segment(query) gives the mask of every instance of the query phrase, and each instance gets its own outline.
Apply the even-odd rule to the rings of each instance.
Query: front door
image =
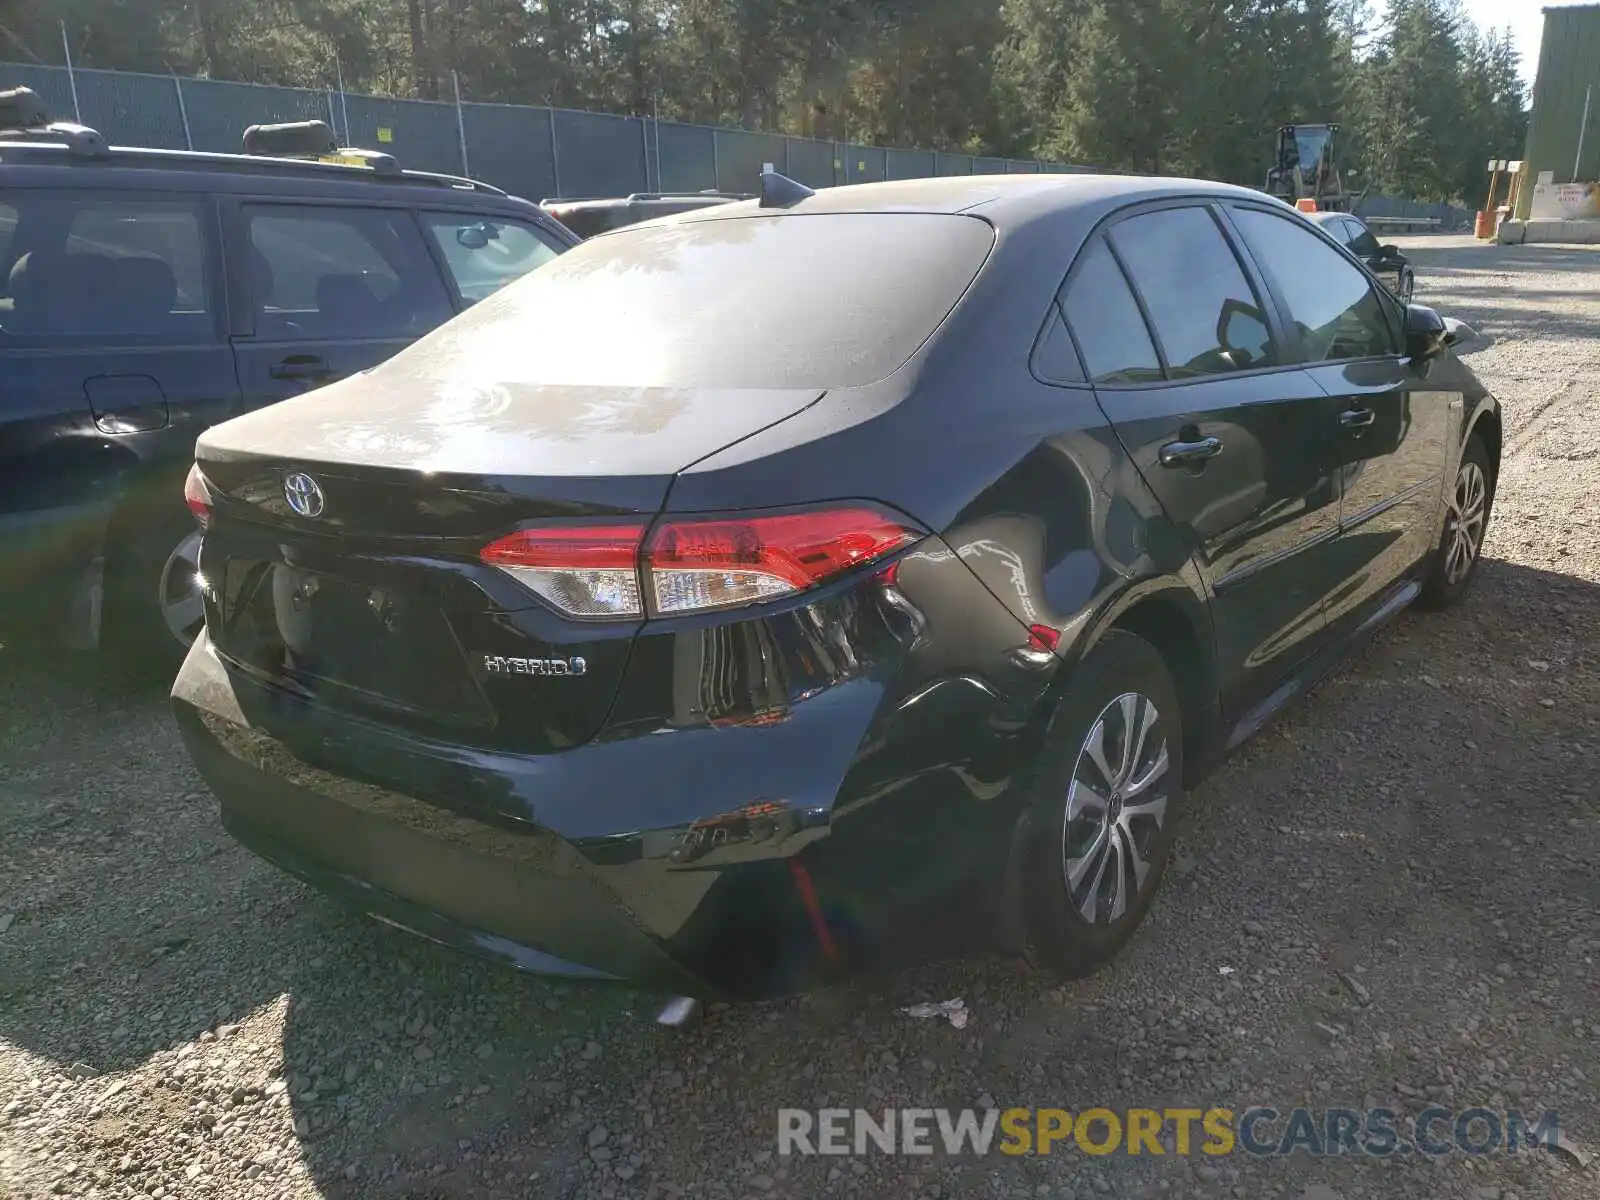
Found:
[[[1202,205],[1142,211],[1119,221],[1081,255],[1063,297],[1063,310],[1087,361],[1101,406],[1167,515],[1183,537],[1210,590],[1226,713],[1235,721],[1262,707],[1321,643],[1324,629],[1322,602],[1328,552],[1337,535],[1338,501],[1335,444],[1322,434],[1333,415],[1333,402],[1306,373],[1286,363],[1279,331],[1209,208]]]
[[[1337,556],[1341,578],[1327,596],[1329,628],[1344,634],[1366,621],[1399,595],[1408,574],[1431,548],[1437,527],[1451,406],[1455,393],[1430,386],[1425,371],[1402,356],[1399,307],[1356,267],[1294,221],[1267,210],[1240,207],[1231,216],[1272,283],[1297,331],[1308,373],[1335,403],[1335,414],[1324,434],[1338,449],[1342,482],[1341,531]]]
[[[240,385],[248,408],[278,401],[375,366],[451,317],[454,309],[412,213],[406,208],[357,205],[307,204],[262,201],[242,203],[231,211],[236,227],[230,242],[244,266],[235,265],[232,274],[243,282],[235,291],[240,312],[234,338]]]

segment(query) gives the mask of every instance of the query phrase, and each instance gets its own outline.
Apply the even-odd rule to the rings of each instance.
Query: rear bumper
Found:
[[[707,738],[720,738],[726,758],[728,731],[685,731],[536,757],[496,756],[427,744],[394,731],[339,717],[227,668],[202,636],[185,661],[171,698],[188,751],[219,802],[223,824],[240,843],[352,907],[439,942],[535,973],[624,980],[654,990],[703,996],[763,994],[805,987],[824,966],[786,860],[828,832],[829,806],[764,805],[754,819],[737,814],[765,789],[709,767]],[[867,720],[843,704],[830,714],[832,753],[776,755],[806,765],[813,783],[788,790],[790,796],[835,788]],[[796,727],[747,731],[775,743],[800,730]]]

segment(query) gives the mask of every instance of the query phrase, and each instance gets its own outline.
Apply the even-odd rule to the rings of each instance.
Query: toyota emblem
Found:
[[[302,473],[293,473],[286,477],[284,483],[284,492],[285,498],[291,509],[298,515],[305,518],[316,518],[322,515],[325,505],[325,497],[319,484],[309,475]]]

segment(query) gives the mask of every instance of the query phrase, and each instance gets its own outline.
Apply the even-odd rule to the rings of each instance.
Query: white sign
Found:
[[[1538,185],[1547,186],[1554,184],[1554,170],[1546,170],[1539,172],[1536,182]]]
[[[1600,183],[1548,184],[1540,183],[1535,186],[1530,211],[1531,219],[1600,219]]]

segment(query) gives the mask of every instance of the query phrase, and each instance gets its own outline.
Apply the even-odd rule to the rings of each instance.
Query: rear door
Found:
[[[1227,711],[1235,719],[1260,706],[1319,645],[1324,629],[1322,598],[1338,517],[1335,445],[1326,433],[1334,405],[1309,376],[1290,363],[1275,319],[1208,205],[1192,204],[1142,210],[1118,220],[1081,255],[1063,295],[1063,310],[1096,385],[1100,403],[1149,486],[1184,537],[1210,589]]]
[[[373,367],[450,318],[455,311],[412,212],[406,207],[261,200],[230,205],[230,259],[236,314],[233,339],[241,388],[248,408],[271,403]]]
[[[171,525],[193,528],[178,495],[197,433],[237,407],[237,388],[231,355],[220,329],[213,202],[205,194],[76,187],[14,187],[0,193],[0,442],[0,587],[16,603],[48,612],[65,597],[85,595],[86,572],[100,555],[106,520],[125,505],[139,535]]]
[[[1392,596],[1397,585],[1432,545],[1440,501],[1451,406],[1463,403],[1459,392],[1431,387],[1429,377],[1403,356],[1399,305],[1364,273],[1293,219],[1263,208],[1235,206],[1230,214],[1290,319],[1308,372],[1335,403],[1334,415],[1321,434],[1338,451],[1342,481],[1341,529],[1338,554],[1341,584],[1329,594],[1329,620],[1338,633],[1360,624]]]

